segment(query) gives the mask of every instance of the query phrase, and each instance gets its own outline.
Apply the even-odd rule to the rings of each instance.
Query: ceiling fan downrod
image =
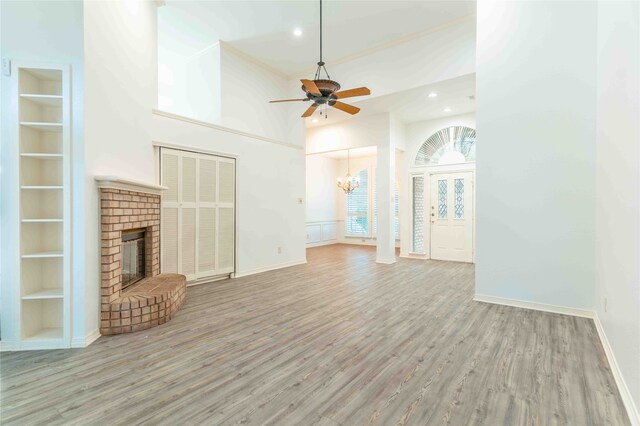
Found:
[[[320,59],[317,64],[318,66],[313,80],[321,80],[321,71],[324,70],[327,80],[331,80],[331,79],[325,66],[325,62],[323,60],[323,19],[322,0],[320,0],[320,38],[319,42],[320,46]]]

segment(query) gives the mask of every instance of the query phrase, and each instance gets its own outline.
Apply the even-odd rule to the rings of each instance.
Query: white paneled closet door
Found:
[[[161,152],[161,180],[163,185],[170,188],[163,195],[163,209],[161,241],[162,262],[161,267],[162,272],[174,272],[186,275],[189,281],[210,277],[230,274],[234,272],[235,210],[235,159],[163,148]]]

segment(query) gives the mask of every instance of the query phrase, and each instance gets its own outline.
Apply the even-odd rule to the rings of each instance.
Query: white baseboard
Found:
[[[339,244],[339,241],[337,240],[328,240],[330,241],[326,241],[314,242],[306,244],[306,248],[310,248],[324,246],[330,245]]]
[[[396,259],[394,258],[388,259],[384,259],[376,258],[376,263],[383,264],[392,264],[396,263]]]
[[[515,307],[574,316],[588,318],[593,320],[612,372],[613,376],[627,412],[629,418],[632,425],[636,426],[640,426],[640,415],[618,365],[613,351],[609,343],[602,325],[595,311],[573,308],[505,298],[476,294],[473,300],[480,302],[510,306]]]
[[[560,306],[540,303],[499,297],[478,294],[477,293],[473,299],[475,301],[502,305],[522,308],[561,314],[589,318],[593,319],[595,314],[593,311],[583,309]]]
[[[95,329],[84,337],[76,338],[71,339],[71,348],[84,348],[88,346],[96,340],[101,336],[99,329]]]
[[[626,384],[617,362],[615,356],[606,336],[603,326],[596,312],[593,318],[602,345],[603,347],[615,381],[632,425],[636,426],[640,426],[640,415],[634,402],[630,391]]]
[[[240,272],[235,274],[234,278],[238,278],[256,274],[289,267],[308,263],[305,258],[304,260],[293,261],[261,268],[256,269],[247,271]]]
[[[0,352],[7,352],[14,351],[18,350],[19,346],[19,342],[2,340],[1,342],[0,340]]]
[[[412,259],[427,260],[428,258],[426,254],[419,254],[405,253],[401,253],[399,257],[403,258]]]

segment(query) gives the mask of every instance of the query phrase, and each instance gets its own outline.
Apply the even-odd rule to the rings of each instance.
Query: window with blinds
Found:
[[[354,176],[360,179],[360,186],[351,193],[347,195],[347,210],[346,231],[347,235],[365,236],[369,235],[369,178],[367,169],[363,169]]]

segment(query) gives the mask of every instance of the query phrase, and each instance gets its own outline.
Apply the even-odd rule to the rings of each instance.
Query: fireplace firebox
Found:
[[[122,231],[122,290],[123,290],[139,281],[145,277],[145,266],[146,262],[145,245],[145,229],[135,229]]]

